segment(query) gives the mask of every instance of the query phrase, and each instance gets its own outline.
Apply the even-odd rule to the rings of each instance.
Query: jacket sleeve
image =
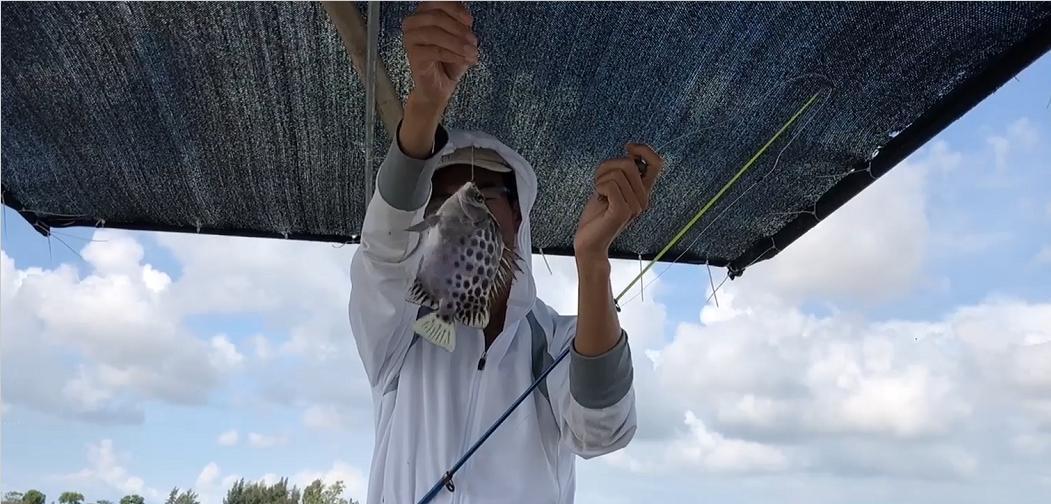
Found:
[[[573,345],[576,331],[576,317],[557,317],[560,323],[556,324],[554,341],[565,343],[555,348],[564,348],[566,344],[570,345],[569,362],[560,364],[548,377],[548,386],[551,393],[552,407],[560,427],[563,442],[567,442],[573,452],[586,459],[610,453],[627,446],[637,429],[631,355],[626,333],[622,332],[620,339],[612,349],[600,356],[588,357],[578,353]]]
[[[420,220],[431,190],[430,180],[432,170],[428,168],[426,160],[412,158],[404,153],[395,137],[377,173],[376,189],[367,208],[362,227],[360,243],[352,259],[349,313],[352,333],[371,386],[385,388],[399,369],[412,338],[410,326],[417,311],[416,307],[406,301],[406,294],[411,285],[419,260],[416,251],[419,244],[419,235],[405,230]],[[439,127],[433,152],[440,150],[448,138],[444,129]]]

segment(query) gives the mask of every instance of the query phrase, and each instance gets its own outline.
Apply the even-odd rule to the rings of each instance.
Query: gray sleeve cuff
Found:
[[[574,345],[571,353],[570,370],[570,391],[576,402],[585,408],[600,409],[609,407],[620,401],[630,391],[633,380],[633,367],[626,333],[622,330],[620,339],[614,347],[602,355],[591,357],[585,356],[577,352]]]
[[[426,169],[427,159],[416,159],[405,154],[398,139],[401,126],[400,120],[391,145],[377,173],[377,189],[384,201],[398,210],[413,211],[420,209],[426,204],[430,189],[431,170]],[[443,148],[448,140],[448,132],[439,124],[431,156]]]

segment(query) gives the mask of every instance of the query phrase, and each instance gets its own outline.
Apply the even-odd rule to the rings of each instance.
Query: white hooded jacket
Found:
[[[359,353],[372,388],[375,420],[375,443],[369,481],[367,504],[417,502],[531,383],[538,374],[573,341],[577,317],[559,315],[537,299],[531,268],[529,213],[536,198],[537,180],[530,164],[514,151],[488,134],[439,128],[433,155],[425,161],[406,156],[395,139],[377,175],[377,189],[367,209],[359,247],[352,261],[350,320]],[[509,162],[514,171],[522,222],[517,237],[517,251],[525,259],[512,285],[504,328],[486,352],[481,330],[457,326],[455,351],[449,352],[414,335],[412,326],[421,309],[405,300],[419,263],[419,234],[403,231],[420,220],[431,190],[430,180],[438,157],[468,145],[493,149]],[[454,492],[443,489],[432,503],[569,503],[573,502],[575,456],[590,458],[626,447],[636,428],[631,358],[625,333],[617,345],[603,356],[585,357],[574,351],[550,373],[541,387],[524,401],[453,477]]]

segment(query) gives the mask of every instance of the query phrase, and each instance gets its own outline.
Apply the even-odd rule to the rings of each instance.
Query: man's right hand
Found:
[[[473,18],[462,4],[454,2],[423,2],[414,14],[406,18],[402,25],[405,48],[414,84],[413,92],[420,98],[433,103],[447,104],[457,85],[469,66],[478,63],[477,37],[472,33]]]
[[[414,13],[402,21],[403,39],[414,86],[407,100],[399,139],[406,154],[419,159],[426,158],[433,147],[434,136],[445,110],[457,85],[470,66],[478,63],[478,40],[471,29],[473,18],[462,4],[454,2],[423,2]]]

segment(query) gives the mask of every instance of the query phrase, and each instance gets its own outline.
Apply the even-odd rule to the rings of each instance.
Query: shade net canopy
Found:
[[[445,126],[491,132],[532,162],[542,191],[532,214],[534,247],[548,254],[571,254],[574,231],[599,162],[623,155],[626,141],[644,142],[656,147],[668,164],[647,212],[614,243],[612,253],[619,258],[652,258],[813,95],[818,97],[664,258],[729,267],[734,275],[755,262],[772,257],[1033,61],[1051,47],[1051,3],[471,3],[482,62],[467,74],[447,112]],[[356,243],[365,208],[365,149],[371,149],[377,166],[392,138],[377,121],[376,142],[364,146],[365,91],[334,25],[318,3],[2,3],[2,185],[4,202],[44,233],[55,227],[84,226],[267,237]],[[409,93],[411,82],[399,25],[416,5],[383,3],[378,51],[400,97]]]

